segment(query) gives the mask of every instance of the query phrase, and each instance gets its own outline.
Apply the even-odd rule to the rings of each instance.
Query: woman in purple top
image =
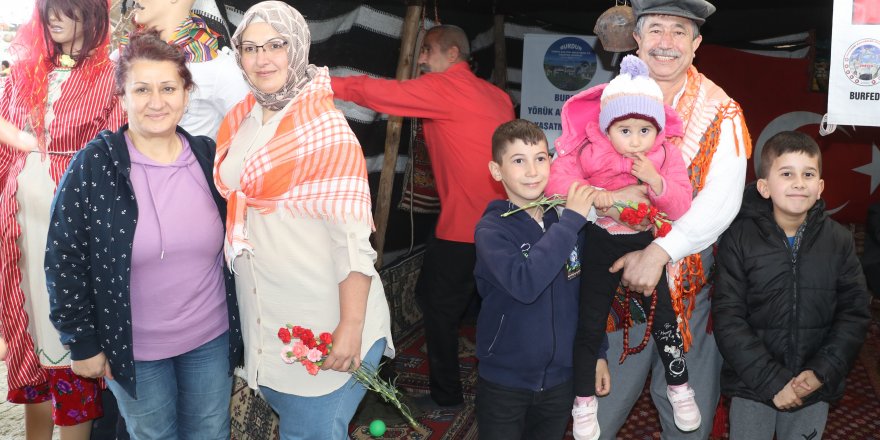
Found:
[[[188,102],[193,80],[182,54],[152,32],[133,35],[120,57],[115,83],[130,121],[117,132],[103,131],[74,158],[61,183],[53,207],[46,257],[46,273],[51,302],[51,319],[71,351],[73,372],[85,377],[106,377],[133,439],[197,438],[202,439],[228,439],[232,369],[240,362],[241,344],[233,282],[224,266],[223,247],[225,204],[213,186],[212,171],[215,146],[211,138],[190,135],[178,126]]]

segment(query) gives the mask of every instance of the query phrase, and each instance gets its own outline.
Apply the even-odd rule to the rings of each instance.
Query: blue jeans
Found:
[[[230,416],[229,412],[232,384],[232,377],[229,373],[228,348],[228,331],[216,338],[191,351],[171,358],[154,361],[135,361],[136,394],[138,398],[134,399],[115,382],[108,380],[108,385],[117,400],[120,412],[127,424],[128,431],[133,440],[173,440],[178,439],[197,440],[218,439],[228,440],[230,436]]]
[[[348,426],[359,404],[366,392],[365,388],[352,377],[342,387],[324,396],[306,397],[283,393],[261,385],[260,391],[273,409],[279,416],[280,439],[285,440],[335,440],[348,438]],[[361,362],[376,370],[386,346],[386,342],[384,338],[375,342]]]

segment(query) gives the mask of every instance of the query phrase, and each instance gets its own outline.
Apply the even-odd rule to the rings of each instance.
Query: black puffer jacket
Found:
[[[838,399],[843,395],[846,376],[863,342],[869,322],[869,296],[850,232],[824,214],[824,203],[820,198],[809,212],[793,251],[784,233],[773,218],[771,201],[762,198],[753,183],[746,187],[740,214],[722,238],[717,259],[717,278],[712,305],[715,339],[724,358],[722,374],[722,391],[727,395],[740,397],[772,405],[772,399],[793,377],[806,370],[812,370],[824,385],[805,399],[804,405]]]

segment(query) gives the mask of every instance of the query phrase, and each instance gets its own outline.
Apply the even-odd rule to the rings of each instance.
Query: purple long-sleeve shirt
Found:
[[[164,359],[188,352],[217,337],[228,329],[228,324],[222,261],[223,225],[203,172],[184,137],[180,136],[184,148],[175,162],[166,164],[156,162],[139,152],[126,135],[131,162],[131,180],[138,206],[138,219],[133,242],[130,289],[131,301],[134,359],[140,361]]]

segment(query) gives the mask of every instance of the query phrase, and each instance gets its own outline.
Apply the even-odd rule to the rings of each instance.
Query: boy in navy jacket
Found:
[[[477,256],[475,276],[482,303],[477,325],[477,355],[480,361],[476,398],[476,408],[480,439],[562,439],[569,421],[571,404],[574,398],[573,381],[573,346],[578,316],[581,241],[579,235],[595,195],[592,187],[573,184],[568,193],[566,209],[562,213],[531,204],[542,199],[550,168],[550,157],[545,136],[535,124],[519,119],[500,125],[491,139],[493,160],[488,164],[492,177],[503,184],[509,200],[497,200],[490,203],[476,228],[475,237]],[[611,389],[606,360],[600,359],[597,366],[597,393],[606,394]]]

